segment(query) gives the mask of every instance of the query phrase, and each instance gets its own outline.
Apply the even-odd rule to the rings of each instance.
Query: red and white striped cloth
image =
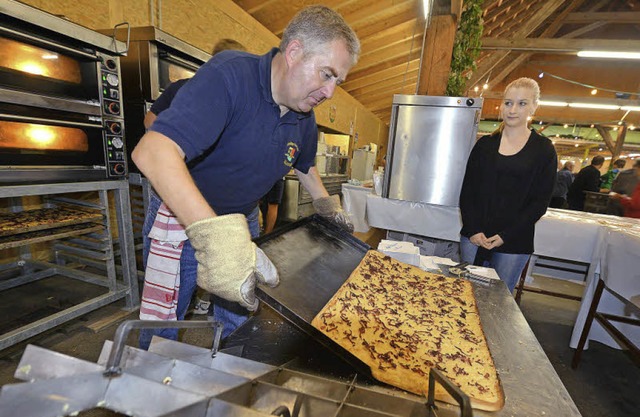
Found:
[[[162,202],[149,235],[151,239],[150,251],[148,256],[143,290],[140,309],[140,320],[176,320],[176,314],[180,283],[180,258],[183,246],[187,238],[184,228],[166,205]]]

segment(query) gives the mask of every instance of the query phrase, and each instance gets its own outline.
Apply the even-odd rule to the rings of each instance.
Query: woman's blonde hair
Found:
[[[527,88],[533,91],[534,95],[534,105],[537,105],[540,97],[540,88],[538,84],[534,79],[526,77],[522,77],[513,81],[507,85],[504,91],[506,93],[509,89],[514,88]]]

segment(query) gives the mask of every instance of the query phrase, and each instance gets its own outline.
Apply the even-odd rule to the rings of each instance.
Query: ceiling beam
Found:
[[[491,85],[499,84],[502,80],[506,78],[517,68],[524,63],[528,61],[533,54],[531,53],[526,53],[524,54],[510,54],[511,59],[505,67],[501,69],[499,73],[494,75],[491,81]],[[541,35],[543,37],[552,37],[558,32],[562,25],[562,23],[567,15],[581,6],[585,0],[573,0],[573,2],[559,14],[549,26],[545,29]],[[570,38],[575,37],[571,34],[565,34],[563,38]]]
[[[610,50],[636,52],[640,49],[640,40],[614,39],[577,39],[555,38],[529,38],[516,37],[508,39],[502,38],[481,38],[482,49],[510,50],[540,52],[564,52],[568,53],[575,52],[582,50]]]
[[[419,60],[411,60],[409,63],[403,63],[397,66],[386,69],[373,74],[353,79],[353,80],[348,76],[346,82],[341,85],[343,89],[348,91],[372,85],[376,85],[381,82],[386,82],[386,80],[412,72],[417,71],[419,64]]]
[[[420,60],[420,49],[414,50],[407,56],[401,56],[390,59],[386,59],[373,66],[366,68],[360,68],[359,64],[355,67],[353,71],[350,73],[353,78],[358,78],[362,76],[370,75],[378,72],[384,69],[395,67],[402,64],[406,64],[415,60]]]
[[[568,15],[565,21],[566,24],[580,23],[585,24],[585,23],[602,22],[620,24],[638,24],[640,21],[640,12],[575,12]]]
[[[607,25],[607,23],[605,22],[596,22],[589,24],[575,30],[567,33],[562,37],[572,38],[576,38],[582,36],[582,35],[590,32],[603,26]]]
[[[541,5],[535,15],[528,20],[518,31],[513,34],[514,37],[524,38],[528,36],[556,11],[564,2],[564,0],[549,0]],[[503,51],[496,51],[482,64],[475,70],[466,85],[468,89],[487,77],[487,76],[494,68],[498,64],[507,56],[507,52]]]

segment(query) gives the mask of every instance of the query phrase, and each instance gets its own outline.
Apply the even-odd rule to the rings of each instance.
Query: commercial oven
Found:
[[[0,183],[14,183],[122,179],[127,173],[119,53],[125,49],[125,44],[73,23],[13,0],[6,0],[0,3]]]
[[[211,55],[153,26],[146,27],[118,28],[115,32],[116,38],[121,41],[129,41],[129,46],[127,55],[121,58],[125,111],[124,115],[127,128],[127,147],[129,154],[145,133],[144,118],[151,105],[162,93],[169,84],[178,80],[192,77],[201,65],[210,59]],[[106,29],[99,32],[110,35],[114,35],[114,29]],[[134,172],[140,172],[132,163],[129,168]]]

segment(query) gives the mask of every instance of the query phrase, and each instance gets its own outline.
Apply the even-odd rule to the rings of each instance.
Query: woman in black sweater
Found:
[[[533,250],[535,223],[545,213],[552,194],[556,174],[557,156],[551,141],[528,127],[528,122],[537,108],[540,92],[538,84],[531,78],[519,78],[506,87],[500,113],[503,121],[499,130],[478,140],[470,154],[460,197],[460,206],[463,226],[461,232],[461,252],[462,260],[470,263],[483,264],[493,267],[512,292]]]

